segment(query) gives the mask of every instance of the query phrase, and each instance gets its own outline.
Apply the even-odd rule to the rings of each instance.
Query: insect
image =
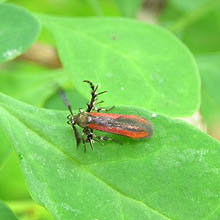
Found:
[[[86,112],[81,109],[77,115],[74,115],[70,103],[62,89],[60,89],[61,96],[63,97],[64,102],[71,113],[67,117],[68,121],[66,122],[71,125],[75,135],[77,148],[82,141],[84,146],[84,150],[86,153],[86,143],[89,143],[92,150],[93,150],[93,145],[95,141],[109,141],[107,140],[116,141],[111,138],[106,136],[98,136],[92,131],[97,130],[129,137],[133,139],[137,139],[148,138],[153,135],[153,124],[148,120],[139,116],[108,113],[101,113],[102,110],[106,112],[111,110],[115,107],[107,108],[108,109],[94,107],[98,104],[103,103],[103,101],[98,101],[98,96],[108,91],[97,92],[98,86],[94,86],[93,83],[87,80],[82,81],[89,84],[91,88],[91,99],[87,106]],[[80,135],[76,127],[76,124],[84,129],[81,135]]]

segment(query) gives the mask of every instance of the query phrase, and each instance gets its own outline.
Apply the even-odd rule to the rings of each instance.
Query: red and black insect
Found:
[[[89,83],[92,90],[91,95],[92,95],[90,103],[87,104],[87,110],[84,112],[81,108],[79,113],[76,115],[73,114],[71,106],[63,90],[61,90],[61,94],[64,100],[64,101],[70,112],[70,115],[67,116],[68,120],[67,123],[71,125],[74,131],[77,146],[79,146],[82,140],[84,146],[84,150],[86,153],[86,143],[90,144],[92,151],[93,149],[93,143],[96,141],[101,141],[114,140],[106,136],[98,136],[94,134],[93,130],[98,130],[110,133],[126,136],[135,139],[150,138],[153,134],[153,124],[148,120],[139,116],[108,113],[102,113],[99,111],[109,111],[114,108],[114,106],[110,108],[106,109],[102,108],[96,108],[95,105],[96,104],[104,103],[101,101],[97,102],[97,97],[108,91],[104,91],[97,94],[98,86],[93,85],[90,81],[84,79],[84,82]],[[82,136],[80,135],[75,125],[77,125],[83,128]]]

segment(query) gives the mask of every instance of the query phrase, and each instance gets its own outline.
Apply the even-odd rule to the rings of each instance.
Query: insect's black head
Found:
[[[72,116],[71,114],[67,116],[67,120],[68,118],[67,122],[68,124],[74,126],[76,123],[74,116]]]

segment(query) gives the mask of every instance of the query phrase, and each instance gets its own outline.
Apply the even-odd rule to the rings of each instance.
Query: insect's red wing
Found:
[[[136,139],[143,138],[151,137],[153,134],[153,127],[152,123],[148,120],[144,118],[137,116],[133,115],[111,114],[113,113],[99,113],[92,112],[90,113],[91,121],[89,121],[88,127],[92,129],[121,135]]]

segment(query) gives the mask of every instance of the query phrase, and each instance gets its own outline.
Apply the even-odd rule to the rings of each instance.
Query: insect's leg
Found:
[[[97,140],[102,141],[111,141],[115,142],[119,144],[123,144],[119,142],[119,141],[106,136],[95,136],[94,140],[99,141]]]
[[[102,144],[104,143],[99,139],[95,137],[94,136],[93,140]]]
[[[82,140],[84,148],[84,152],[86,153],[86,138],[85,137],[86,133],[86,129],[84,129],[82,135]]]
[[[95,139],[97,139],[101,141],[104,141],[102,140],[107,141],[113,141],[113,139],[106,136],[95,136]]]
[[[87,82],[90,86],[92,90],[92,92],[96,93],[95,92],[97,91],[98,87],[98,86],[97,84],[96,88],[92,82],[88,80],[84,80],[83,82]]]
[[[83,139],[84,151],[86,154],[86,143],[85,139]]]
[[[61,87],[58,87],[59,91],[60,94],[65,104],[69,110],[72,116],[73,116],[72,107],[69,100],[68,99],[65,92],[64,91]]]
[[[93,150],[93,147],[94,139],[93,139],[95,135],[94,136],[93,130],[88,128],[84,128],[83,132],[83,136],[84,150],[86,153],[86,143],[89,143],[92,150]],[[85,135],[87,136],[85,139]]]
[[[88,136],[87,143],[88,141],[92,150],[95,149],[93,147],[94,139],[89,137]]]
[[[95,134],[93,133],[93,129],[87,129],[87,143],[88,141],[92,150],[93,150],[93,146]]]
[[[89,111],[93,110],[95,102],[97,101],[97,96],[98,84],[97,86],[93,86],[95,85],[91,82],[87,80],[84,80],[84,82],[87,82],[90,86],[92,91],[91,92],[92,97],[91,98],[90,103],[87,104],[87,112],[91,112]]]
[[[109,108],[100,108],[102,107],[98,108],[94,108],[94,111],[100,112],[101,111],[106,111],[106,112],[111,110],[116,106],[113,106]]]

